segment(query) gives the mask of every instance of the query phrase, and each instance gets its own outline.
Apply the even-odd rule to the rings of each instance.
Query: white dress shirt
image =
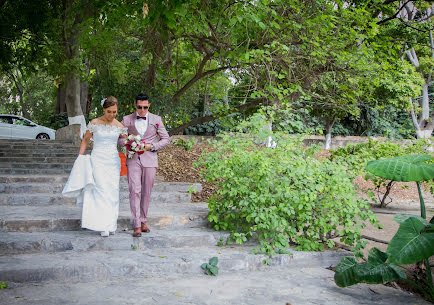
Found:
[[[145,118],[146,116],[146,120],[140,119],[135,119],[135,126],[137,130],[142,137],[147,130],[148,124],[148,113],[146,113]],[[136,117],[139,116],[136,111]]]

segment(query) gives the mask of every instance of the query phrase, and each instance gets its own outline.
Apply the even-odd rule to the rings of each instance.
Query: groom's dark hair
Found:
[[[135,99],[136,103],[138,103],[136,102],[140,100],[144,101],[148,101],[149,99],[148,95],[144,93],[141,93],[137,95]]]

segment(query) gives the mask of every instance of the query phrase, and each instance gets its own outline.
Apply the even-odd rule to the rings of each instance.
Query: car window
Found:
[[[0,117],[0,123],[12,124],[12,119],[9,117]]]
[[[14,118],[14,125],[29,126],[31,126],[31,123],[29,121],[19,118]]]

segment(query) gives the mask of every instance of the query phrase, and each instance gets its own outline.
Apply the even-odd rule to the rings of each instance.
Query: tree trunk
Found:
[[[278,145],[277,144],[276,142],[272,140],[272,136],[268,136],[266,141],[265,146],[268,148],[274,148]],[[265,130],[268,130],[271,134],[272,132],[272,123],[270,122],[271,123],[267,123],[266,127],[265,125]]]
[[[65,105],[66,94],[65,89],[63,84],[59,84],[57,91],[57,97],[56,110],[56,114],[58,114],[66,112],[66,103]]]
[[[87,109],[88,93],[88,82],[86,81],[82,82],[80,82],[80,105],[83,112],[83,114],[86,118],[88,115]]]
[[[24,100],[24,87],[20,78],[20,72],[17,67],[15,67],[15,71],[11,70],[8,71],[10,77],[14,83],[17,89],[18,93],[21,110],[23,117],[30,119],[30,114],[28,111],[27,106]]]
[[[335,118],[331,119],[332,118],[326,118],[325,130],[326,132],[324,147],[324,149],[330,150],[329,149],[331,148],[332,130],[334,124],[336,120]]]
[[[65,102],[67,110],[69,125],[76,124],[81,125],[81,136],[85,133],[86,122],[83,113],[80,101],[81,90],[80,81],[75,63],[79,61],[79,46],[78,39],[80,32],[79,26],[82,20],[82,15],[78,12],[72,12],[72,4],[73,0],[63,0],[64,9],[63,22],[63,37],[66,57],[66,61],[69,62],[69,68],[65,76]],[[71,20],[73,20],[72,25]]]
[[[412,107],[410,112],[412,120],[413,126],[415,127],[416,133],[417,138],[419,139],[423,138],[426,139],[430,138],[434,129],[434,123],[432,118],[430,118],[429,107],[428,82],[423,85],[422,96],[421,102],[417,103],[411,98],[410,100]],[[421,113],[418,115],[415,110],[416,106],[415,104],[421,108]]]
[[[419,71],[424,79],[425,83],[422,90],[422,100],[417,104],[421,109],[421,113],[418,115],[415,110],[417,108],[413,99],[411,97],[410,102],[412,106],[410,113],[412,120],[413,125],[416,131],[417,138],[430,138],[434,128],[433,119],[430,114],[429,103],[428,87],[431,81],[433,69],[431,69],[428,74],[423,75],[422,71]],[[418,69],[420,64],[419,60],[414,48],[407,51],[406,52],[407,57],[416,69]],[[434,58],[434,42],[432,34],[430,30],[429,35],[431,50],[431,57]],[[410,16],[408,20],[411,20]]]

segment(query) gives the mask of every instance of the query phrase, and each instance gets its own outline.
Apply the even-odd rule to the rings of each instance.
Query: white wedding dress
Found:
[[[122,128],[115,126],[97,124],[95,125],[89,123],[87,128],[93,135],[93,148],[90,156],[79,156],[75,162],[71,173],[62,193],[64,196],[73,197],[77,197],[77,202],[83,202],[81,227],[91,230],[105,232],[115,232],[117,228],[117,220],[119,212],[119,190],[120,170],[121,166],[117,148],[118,137],[122,134],[127,134],[127,128]]]

